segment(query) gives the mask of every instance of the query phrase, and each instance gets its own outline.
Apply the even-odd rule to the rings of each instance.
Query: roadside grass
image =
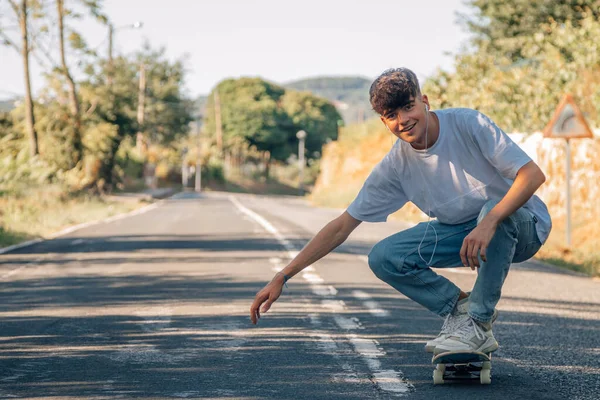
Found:
[[[600,227],[596,224],[594,219],[585,220],[582,218],[576,218],[573,222],[571,236],[572,245],[569,248],[566,244],[566,222],[564,218],[555,218],[553,221],[553,227],[550,236],[545,244],[540,250],[536,256],[537,259],[557,266],[580,272],[590,276],[600,277],[600,247],[598,247],[598,239],[600,236]]]
[[[30,188],[17,191],[3,192],[0,196],[0,248],[36,238],[44,238],[54,233],[73,225],[102,219],[119,214],[131,211],[145,204],[138,202],[126,202],[104,199],[99,197],[83,195],[73,195],[65,194],[58,186],[47,186],[39,188]]]

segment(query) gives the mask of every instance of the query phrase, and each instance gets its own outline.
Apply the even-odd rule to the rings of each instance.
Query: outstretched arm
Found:
[[[531,161],[520,168],[511,187],[501,201],[491,210],[471,233],[464,239],[460,254],[463,264],[473,269],[479,267],[478,254],[479,253],[483,261],[486,261],[486,254],[487,248],[493,237],[499,224],[506,218],[512,214],[521,207],[532,197],[535,192],[545,181],[545,176],[541,170],[535,162]]]
[[[315,236],[284,269],[276,274],[273,278],[255,297],[255,299],[250,309],[250,317],[253,324],[257,324],[261,312],[266,313],[274,302],[279,298],[285,281],[284,275],[291,278],[308,266],[312,264],[328,254],[345,241],[353,230],[360,225],[361,221],[354,218],[346,211],[342,215],[328,223],[325,227],[320,230]]]

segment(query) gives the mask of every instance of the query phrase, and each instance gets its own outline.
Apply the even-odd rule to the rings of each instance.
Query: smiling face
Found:
[[[428,134],[426,138],[426,127],[431,134],[433,126],[432,118],[428,117],[428,112],[425,106],[429,107],[429,103],[426,95],[421,95],[420,93],[415,96],[410,96],[407,103],[397,108],[385,111],[381,116],[381,120],[392,133],[400,139],[410,144],[417,149],[425,149],[428,145],[425,140],[430,141],[435,138]]]

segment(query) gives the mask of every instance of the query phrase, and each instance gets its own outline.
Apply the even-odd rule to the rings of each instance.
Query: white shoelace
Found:
[[[446,334],[450,333],[464,322],[464,320],[469,316],[466,314],[461,314],[457,315],[449,314],[446,318],[441,330],[441,334]]]
[[[452,333],[452,336],[455,336],[461,339],[465,339],[469,340],[473,336],[473,332],[478,339],[482,340],[487,339],[483,331],[476,323],[472,318],[468,318],[464,323],[460,325],[456,331]]]

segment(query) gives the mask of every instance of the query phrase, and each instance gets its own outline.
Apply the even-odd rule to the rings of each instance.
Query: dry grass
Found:
[[[121,202],[104,200],[98,197],[78,196],[69,196],[63,193],[58,187],[47,187],[30,189],[17,193],[6,193],[0,194],[0,247],[4,247],[30,239],[44,237],[73,225],[98,220],[138,208],[144,204],[137,202]]]
[[[573,221],[571,234],[572,246],[568,247],[566,244],[566,222],[565,218],[558,218],[553,221],[553,228],[549,239],[536,256],[538,259],[592,276],[600,276],[600,250],[598,247],[598,237],[600,237],[600,227],[594,221],[584,220],[580,218]]]

